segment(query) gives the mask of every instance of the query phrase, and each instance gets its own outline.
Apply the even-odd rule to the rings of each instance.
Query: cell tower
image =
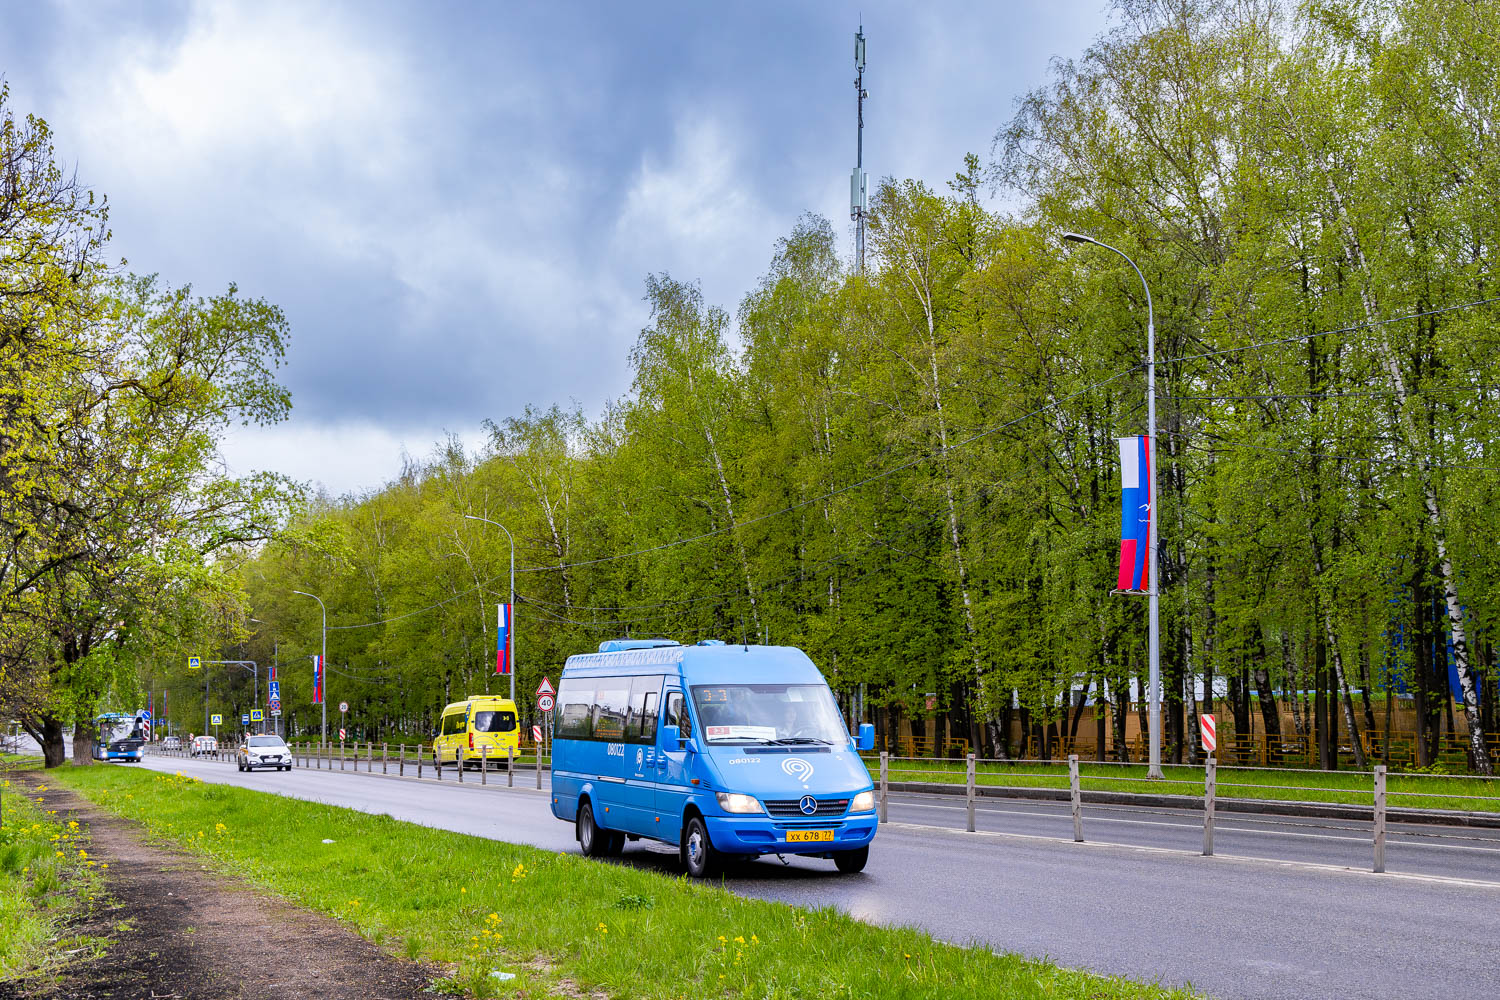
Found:
[[[857,273],[863,274],[865,269],[865,217],[867,213],[867,176],[862,167],[863,103],[868,95],[863,86],[863,75],[865,68],[865,38],[861,24],[855,38],[855,50],[857,109],[857,144],[856,165],[851,176],[851,191],[850,214],[855,223],[856,259]]]

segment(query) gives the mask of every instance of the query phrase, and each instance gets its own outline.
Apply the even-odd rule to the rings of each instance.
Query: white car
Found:
[[[164,738],[161,745],[161,749],[166,750],[179,750],[181,747],[181,741],[179,737],[173,736],[169,736]]]
[[[238,764],[239,770],[244,771],[267,767],[288,771],[292,769],[292,757],[290,749],[280,736],[272,735],[253,735],[248,737],[239,752]]]
[[[218,748],[216,737],[211,736],[197,736],[192,739],[191,752],[193,756],[213,754],[217,752]]]

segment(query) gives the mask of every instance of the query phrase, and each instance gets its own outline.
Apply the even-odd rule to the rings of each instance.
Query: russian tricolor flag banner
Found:
[[[500,603],[498,617],[496,665],[495,674],[504,675],[511,673],[512,659],[513,605]]]
[[[324,700],[324,682],[322,657],[315,654],[312,658],[314,667],[313,684],[313,704],[322,704]]]
[[[1143,435],[1119,439],[1122,469],[1122,502],[1121,541],[1117,588],[1121,591],[1144,592],[1148,589],[1147,557],[1152,543],[1150,535],[1150,510],[1154,499],[1150,441]]]

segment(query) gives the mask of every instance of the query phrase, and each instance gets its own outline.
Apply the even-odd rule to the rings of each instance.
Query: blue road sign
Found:
[[[263,712],[259,709],[253,709],[250,713],[250,721],[255,722],[263,721]]]
[[[270,681],[268,687],[268,702],[280,702],[279,681]]]
[[[248,725],[250,718],[248,714],[242,714],[241,719],[242,725]]]

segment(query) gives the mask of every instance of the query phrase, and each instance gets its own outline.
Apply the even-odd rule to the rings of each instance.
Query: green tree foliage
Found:
[[[732,317],[690,284],[659,274],[646,281],[651,320],[630,355],[634,386],[592,423],[575,413],[530,410],[493,426],[487,448],[467,456],[451,442],[375,495],[326,502],[304,513],[296,543],[270,545],[247,567],[245,585],[266,628],[249,642],[259,658],[316,652],[317,608],[288,592],[311,589],[329,603],[332,698],[352,701],[363,732],[424,733],[447,698],[493,686],[493,604],[508,597],[506,535],[467,514],[502,522],[516,538],[520,691],[603,637],[626,634],[796,643],[816,657],[850,713],[967,739],[984,754],[1019,753],[1019,738],[1074,736],[1082,692],[1113,704],[1117,738],[1146,674],[1144,607],[1111,595],[1118,549],[1117,437],[1144,432],[1146,302],[1136,275],[1110,254],[1058,243],[1061,231],[1091,232],[1139,262],[1156,304],[1163,638],[1169,753],[1195,755],[1196,713],[1223,704],[1226,732],[1316,733],[1325,766],[1375,724],[1376,699],[1398,687],[1416,696],[1425,763],[1444,729],[1469,736],[1473,766],[1489,769],[1484,733],[1495,731],[1497,592],[1495,325],[1490,276],[1496,219],[1496,10],[1459,0],[1283,4],[1164,0],[1120,4],[1120,27],[1053,72],[999,132],[988,171],[972,156],[942,191],[917,180],[883,182],[871,204],[869,272],[856,276],[838,258],[832,226],[809,216],[778,244],[766,273]],[[286,685],[297,726],[307,729],[307,669]],[[1457,721],[1445,721],[1449,645],[1462,694]],[[984,184],[1004,188],[1013,215],[983,208]]]
[[[270,535],[285,518],[294,490],[276,475],[230,479],[218,474],[217,444],[232,420],[270,422],[285,416],[290,400],[271,375],[283,351],[287,325],[276,307],[228,293],[203,300],[149,278],[123,278],[101,265],[106,212],[88,192],[55,166],[46,123],[15,120],[0,90],[0,478],[0,703],[42,743],[50,765],[62,762],[64,726],[90,718],[112,692],[134,709],[145,663],[201,635],[221,636],[241,620],[234,558]],[[88,757],[87,732],[77,730],[74,756]]]

